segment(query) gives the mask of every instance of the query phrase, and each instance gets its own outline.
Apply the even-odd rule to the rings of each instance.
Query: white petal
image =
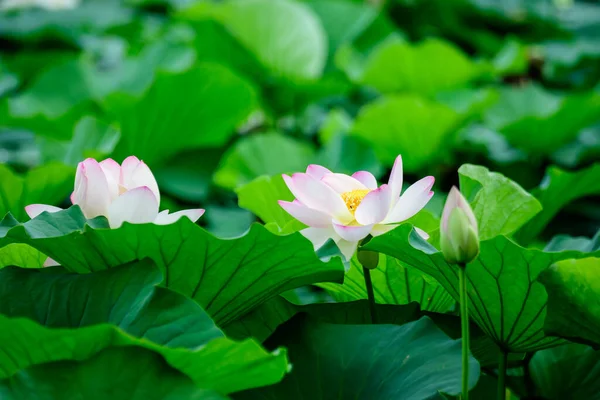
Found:
[[[339,240],[339,236],[335,233],[331,227],[327,228],[314,228],[310,227],[300,231],[302,235],[312,242],[315,250],[319,249],[321,247],[330,239]]]
[[[76,175],[76,184],[72,199],[72,203],[80,206],[87,219],[94,218],[101,215],[106,216],[108,212],[108,207],[111,200],[109,192],[107,179],[101,166],[96,160],[89,158],[79,164]]]
[[[396,224],[378,224],[373,227],[371,234],[373,236],[378,236],[386,233],[392,230],[398,226],[400,225]]]
[[[391,202],[391,188],[387,185],[382,185],[381,187],[370,192],[365,196],[357,208],[355,214],[355,218],[358,223],[362,225],[376,224],[384,220],[390,210]]]
[[[402,189],[403,181],[403,166],[402,159],[401,155],[398,155],[395,161],[389,178],[388,183],[391,189],[391,196],[393,204],[397,201],[400,195]]]
[[[204,214],[205,210],[203,209],[188,209],[169,214],[168,210],[163,211],[159,213],[154,221],[155,224],[160,225],[165,225],[170,224],[175,222],[184,216],[188,218],[193,222],[195,222]]]
[[[433,195],[430,189],[431,189],[434,183],[434,178],[430,176],[422,179],[410,186],[402,195],[392,210],[383,222],[386,223],[398,223],[406,220],[412,217],[426,205]]]
[[[150,169],[145,163],[134,156],[131,156],[124,160],[121,169],[121,184],[129,190],[139,187],[145,186],[151,189],[160,204],[160,194],[156,180]]]
[[[342,239],[336,243],[341,252],[346,260],[349,261],[351,260],[353,256],[356,252],[358,244],[358,241],[354,242],[347,241]]]
[[[303,204],[312,209],[321,211],[343,222],[348,222],[354,220],[341,196],[323,182],[315,179],[307,174],[297,173],[291,177],[291,182],[288,186],[296,198]]]
[[[154,221],[158,215],[158,202],[151,189],[147,187],[140,187],[126,192],[117,198],[110,206],[108,216],[109,223],[111,228],[117,228],[121,226],[123,222],[138,223],[149,223]]]
[[[417,227],[414,227],[415,230],[423,239],[428,240],[430,236],[428,233],[421,229]]]
[[[48,257],[45,261],[43,265],[43,267],[47,267],[60,266],[60,264],[56,261],[51,258]]]
[[[112,159],[106,159],[99,163],[107,179],[108,188],[111,199],[111,201],[115,200],[119,195],[120,176],[121,172],[121,166],[117,162]]]
[[[451,213],[454,208],[460,208],[464,211],[472,226],[477,230],[477,226],[478,226],[476,218],[470,205],[459,190],[454,186],[453,186],[450,191],[446,200],[442,214],[441,223],[441,229],[446,232],[447,228],[447,225],[449,217]]]
[[[312,164],[308,166],[306,170],[306,174],[307,174],[318,180],[320,180],[325,174],[330,173],[332,172],[326,168],[316,164]]]
[[[52,213],[57,212],[62,210],[61,208],[49,205],[41,204],[32,204],[25,207],[25,210],[29,217],[33,219],[43,212],[47,212]]]
[[[351,176],[360,182],[367,188],[373,190],[377,188],[377,183],[376,179],[370,172],[366,171],[359,171],[355,173]]]
[[[293,217],[299,221],[310,227],[324,228],[330,226],[331,226],[331,216],[318,210],[314,210],[304,205],[300,201],[296,200],[292,202],[282,201],[278,202],[281,207]]]
[[[344,174],[334,173],[328,173],[321,178],[321,182],[323,182],[334,190],[338,193],[342,193],[349,192],[355,190],[364,190],[368,189],[366,186],[355,178]]]
[[[363,239],[370,234],[373,227],[373,224],[364,226],[360,225],[350,226],[337,223],[333,221],[333,227],[336,233],[343,239],[352,242],[357,242]]]

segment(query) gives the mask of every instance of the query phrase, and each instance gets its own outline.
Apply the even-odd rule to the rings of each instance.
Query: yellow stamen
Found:
[[[360,204],[364,198],[371,190],[365,189],[357,189],[349,192],[345,192],[341,194],[341,196],[351,214],[353,215]]]

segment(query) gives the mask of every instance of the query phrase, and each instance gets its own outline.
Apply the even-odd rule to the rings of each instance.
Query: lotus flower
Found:
[[[292,216],[309,227],[300,232],[311,241],[317,250],[329,239],[333,240],[348,261],[356,251],[358,243],[369,235],[377,236],[392,230],[400,223],[412,217],[426,205],[433,195],[432,188],[435,179],[431,176],[425,177],[412,185],[401,195],[403,179],[402,160],[399,155],[395,161],[388,183],[378,187],[375,177],[367,171],[358,171],[351,176],[333,172],[319,165],[309,165],[305,173],[296,173],[291,176],[283,175],[286,184],[296,199],[292,202],[279,201],[280,205]],[[416,228],[423,238],[429,238],[425,232]]]
[[[79,206],[86,218],[90,219],[99,216],[103,216],[107,218],[111,228],[119,228],[124,222],[135,223],[153,223],[161,225],[173,223],[183,216],[187,217],[193,222],[197,221],[204,213],[204,209],[194,209],[181,211],[171,214],[166,210],[159,213],[160,194],[156,180],[147,165],[134,156],[130,156],[120,165],[112,159],[105,160],[100,163],[93,159],[89,158],[79,164],[76,172],[74,192],[71,196],[72,203]],[[45,211],[56,212],[62,209],[53,206],[40,204],[34,204],[24,207],[28,215],[33,218]]]
[[[454,264],[465,264],[474,260],[479,253],[479,245],[478,226],[476,218],[468,202],[456,187],[452,187],[445,204],[442,215],[440,230],[440,241],[442,253],[447,261]]]

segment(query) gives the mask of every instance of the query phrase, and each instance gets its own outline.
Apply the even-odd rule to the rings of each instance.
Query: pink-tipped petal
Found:
[[[428,233],[421,229],[417,227],[414,227],[415,231],[425,240],[427,240],[431,237],[430,236]]]
[[[373,224],[364,226],[361,225],[351,226],[340,224],[336,222],[333,222],[333,227],[336,233],[343,239],[352,242],[359,241],[363,239],[369,235],[373,227]]]
[[[355,218],[358,223],[362,225],[376,224],[384,220],[390,210],[392,198],[391,197],[391,188],[387,185],[382,185],[381,187],[370,192],[365,196],[356,210],[355,214]]]
[[[299,231],[302,235],[312,242],[315,250],[319,249],[321,247],[330,239],[339,240],[339,236],[335,233],[331,227],[327,228],[316,228],[310,227]]]
[[[418,181],[412,185],[403,193],[398,201],[384,221],[384,223],[398,223],[409,219],[422,209],[429,201],[433,195],[430,189],[431,189],[434,183],[434,177],[430,176]]]
[[[108,215],[109,224],[111,228],[119,228],[124,222],[137,223],[147,223],[154,222],[158,215],[158,202],[152,190],[147,187],[140,187],[128,191],[121,195],[110,205]]]
[[[60,266],[60,264],[56,261],[51,258],[48,257],[45,261],[43,265],[43,267],[47,267]]]
[[[121,183],[127,190],[131,190],[135,188],[145,186],[151,189],[160,204],[160,194],[156,180],[149,167],[145,163],[134,156],[131,156],[124,160],[121,169]]]
[[[188,209],[169,214],[168,210],[163,211],[159,213],[154,221],[155,224],[160,225],[167,225],[173,223],[177,221],[182,217],[186,217],[193,222],[195,222],[204,214],[205,210],[203,209]]]
[[[449,217],[451,213],[454,208],[460,208],[464,211],[468,218],[472,226],[477,230],[478,225],[476,218],[470,205],[466,199],[458,189],[454,185],[450,191],[447,198],[442,214],[441,227],[443,231],[447,231],[447,225]]]
[[[286,212],[299,221],[310,227],[325,228],[331,226],[331,217],[327,214],[320,211],[308,208],[297,200],[290,202],[280,200],[278,203]]]
[[[121,166],[117,162],[112,159],[107,159],[100,162],[100,165],[107,179],[108,188],[110,196],[112,201],[118,197],[120,192],[119,191],[120,178],[121,170]]]
[[[296,198],[303,204],[309,208],[325,213],[343,222],[350,222],[353,218],[340,195],[331,188],[321,181],[317,180],[307,174],[297,173],[291,177],[292,184],[288,186]]]
[[[57,212],[62,210],[61,208],[49,205],[41,204],[32,204],[25,207],[25,210],[29,217],[33,219],[43,212],[47,212],[52,213]]]
[[[343,240],[339,240],[336,244],[340,250],[340,251],[346,260],[346,261],[350,261],[356,252],[358,244],[358,241],[354,242]]]
[[[360,182],[367,188],[373,190],[377,188],[377,183],[376,179],[370,172],[366,171],[359,171],[355,173],[351,176]]]
[[[94,218],[101,215],[106,216],[108,212],[108,207],[111,201],[111,197],[109,191],[107,178],[100,164],[94,159],[88,158],[79,164],[76,175],[76,183],[74,192],[72,198],[73,203],[80,206],[86,218]]]
[[[388,183],[391,189],[391,194],[392,200],[395,204],[399,197],[402,189],[403,181],[403,166],[402,159],[401,155],[398,155],[395,161],[389,178]]]
[[[322,166],[316,164],[312,164],[308,166],[306,170],[306,174],[307,174],[318,180],[319,180],[326,174],[331,172],[330,170]]]
[[[355,178],[344,174],[334,173],[328,173],[321,178],[321,182],[323,182],[334,190],[338,193],[350,192],[354,190],[364,190],[368,189],[366,186]]]

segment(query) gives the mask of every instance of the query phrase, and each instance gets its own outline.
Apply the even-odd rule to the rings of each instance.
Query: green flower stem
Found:
[[[370,269],[363,267],[363,271],[365,282],[365,284],[368,296],[370,315],[371,323],[376,324],[377,322],[375,305],[374,292],[370,273]]]
[[[459,272],[460,300],[460,307],[462,342],[462,400],[468,400],[469,384],[469,340],[470,342],[469,331],[468,300],[467,294],[466,265],[464,264],[459,264]]]
[[[501,353],[499,361],[498,376],[498,389],[497,400],[506,400],[506,378],[507,366],[508,352],[501,350]]]

